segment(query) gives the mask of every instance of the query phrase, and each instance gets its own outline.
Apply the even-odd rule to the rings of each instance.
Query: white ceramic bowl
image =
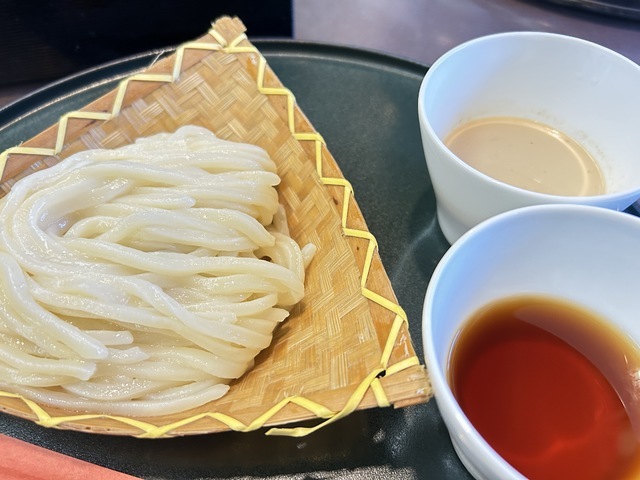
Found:
[[[418,107],[421,132],[428,169],[436,196],[438,221],[447,240],[452,243],[469,228],[494,215],[515,208],[544,203],[577,203],[623,210],[640,197],[640,87],[640,66],[620,55],[594,43],[567,36],[538,32],[511,32],[478,38],[456,47],[438,59],[425,75],[419,94]],[[592,196],[557,196],[528,191],[500,182],[470,167],[447,149],[443,142],[447,135],[457,127],[473,119],[494,116],[522,117],[548,124],[580,142],[598,162],[606,183],[606,194]]]
[[[480,307],[496,299],[525,293],[546,295],[563,298],[585,307],[614,324],[640,346],[640,289],[640,256],[637,251],[640,240],[640,218],[628,214],[590,206],[553,204],[528,207],[507,212],[491,218],[467,232],[446,253],[435,270],[426,293],[423,314],[423,340],[426,364],[429,371],[438,407],[448,428],[455,449],[468,470],[478,479],[524,479],[521,475],[501,458],[482,438],[459,407],[447,383],[447,363],[453,341],[462,324]]]

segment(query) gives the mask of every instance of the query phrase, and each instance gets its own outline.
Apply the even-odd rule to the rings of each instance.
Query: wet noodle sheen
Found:
[[[507,461],[527,477],[533,479],[571,479],[590,480],[631,479],[640,477],[640,451],[637,437],[632,427],[632,419],[638,420],[638,388],[636,379],[639,365],[637,351],[590,313],[572,305],[542,297],[517,297],[499,301],[480,310],[463,328],[453,348],[450,365],[450,380],[454,394],[466,415],[489,444]],[[629,407],[626,411],[621,395]]]
[[[288,316],[291,308],[303,298],[305,267],[314,251],[312,245],[301,249],[290,236],[275,187],[280,182],[275,165],[264,150],[255,146],[223,141],[204,128],[190,126],[171,134],[157,134],[116,150],[91,150],[78,153],[46,170],[39,171],[17,182],[0,206],[0,388],[40,402],[70,410],[133,416],[165,415],[197,407],[225,395],[230,380],[240,377],[252,366],[254,357],[271,343],[273,329]]]

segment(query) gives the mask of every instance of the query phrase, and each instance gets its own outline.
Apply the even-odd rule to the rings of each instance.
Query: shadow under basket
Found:
[[[10,392],[0,392],[0,409],[49,427],[150,438],[209,433],[230,430],[247,431],[318,418],[316,427],[272,428],[265,433],[298,436],[307,434],[358,409],[391,406],[399,407],[428,401],[432,394],[426,371],[416,356],[407,327],[407,316],[399,306],[377,251],[377,243],[367,228],[352,191],[322,139],[298,107],[291,92],[285,89],[256,48],[247,40],[241,20],[223,16],[205,36],[178,47],[172,55],[157,61],[143,72],[123,80],[118,88],[78,111],[63,114],[58,123],[29,140],[0,154],[3,195],[17,179],[52,165],[78,151],[95,148],[115,148],[159,132],[171,132],[184,125],[201,125],[223,139],[254,144],[264,148],[275,162],[282,181],[278,189],[281,203],[285,205],[291,236],[300,244],[314,243],[319,249],[308,269],[305,284],[306,296],[286,321],[275,330],[272,345],[258,355],[254,368],[233,383],[225,397],[195,409],[166,416],[133,418],[72,412],[40,405]]]

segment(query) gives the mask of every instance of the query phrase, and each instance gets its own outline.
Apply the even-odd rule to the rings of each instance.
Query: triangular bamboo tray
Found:
[[[0,154],[3,194],[17,179],[51,165],[77,151],[100,147],[114,148],[132,142],[135,138],[194,124],[207,127],[222,138],[256,144],[266,149],[276,163],[282,180],[278,193],[286,208],[291,234],[300,244],[315,243],[319,250],[307,272],[306,297],[286,322],[277,329],[271,346],[260,354],[253,369],[235,383],[223,398],[197,409],[162,417],[130,418],[85,414],[41,406],[9,392],[0,392],[0,410],[32,420],[44,426],[106,434],[132,435],[147,438],[208,433],[228,430],[247,431],[321,417],[316,428],[273,428],[267,434],[305,435],[358,409],[393,405],[398,407],[427,401],[432,395],[426,371],[415,355],[407,327],[407,317],[399,305],[379,257],[375,238],[369,232],[349,185],[323,141],[296,104],[293,94],[283,87],[258,50],[248,40],[241,20],[225,17],[218,20],[204,37],[179,47],[174,54],[155,63],[150,68],[121,82],[118,88],[80,110],[64,114],[58,123],[27,141]]]

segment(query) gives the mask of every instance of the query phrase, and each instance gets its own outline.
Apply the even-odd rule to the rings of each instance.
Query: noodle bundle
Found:
[[[189,126],[170,134],[158,134],[114,150],[87,150],[18,181],[0,205],[0,387],[41,403],[76,411],[132,416],[155,416],[180,412],[217,399],[228,391],[228,383],[244,374],[252,366],[254,357],[271,343],[273,330],[303,297],[305,269],[315,249],[310,245],[301,249],[290,236],[275,187],[280,181],[274,164],[265,151],[256,146],[223,141],[204,128]]]

